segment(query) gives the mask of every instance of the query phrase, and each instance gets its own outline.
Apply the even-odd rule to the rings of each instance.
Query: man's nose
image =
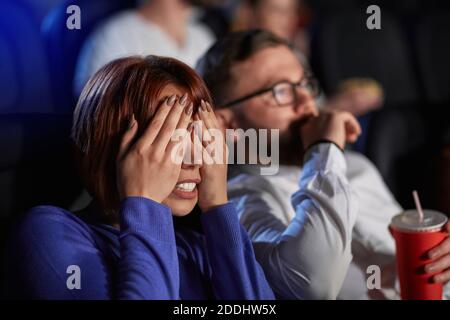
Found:
[[[298,115],[304,114],[310,103],[313,98],[309,92],[304,88],[303,88],[298,87],[294,89],[294,101],[293,106],[294,112]]]

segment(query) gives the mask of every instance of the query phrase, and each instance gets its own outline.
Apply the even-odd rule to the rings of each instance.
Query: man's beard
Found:
[[[302,141],[300,131],[300,127],[309,119],[302,119],[302,120],[294,122],[291,124],[286,132],[280,132],[280,139],[279,143],[280,151],[280,165],[292,165],[303,166],[304,151],[305,151]]]
[[[279,146],[279,163],[282,165],[292,165],[301,166],[303,165],[304,149],[299,128],[308,121],[310,117],[303,117],[302,119],[292,122],[286,131],[279,131],[279,140],[278,144],[274,144],[270,139],[270,133],[268,144],[271,155],[272,153],[272,148]],[[247,117],[239,112],[234,112],[240,128],[245,130],[252,129],[256,130],[261,128],[247,119]],[[251,148],[257,154],[258,147]],[[268,130],[274,130],[273,128]]]

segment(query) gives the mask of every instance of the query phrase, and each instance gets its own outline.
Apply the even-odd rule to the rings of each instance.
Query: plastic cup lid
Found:
[[[393,217],[391,221],[391,225],[394,229],[413,232],[418,232],[435,231],[440,229],[447,223],[448,219],[445,215],[439,212],[431,210],[424,210],[424,218],[421,222],[417,210],[407,210]]]

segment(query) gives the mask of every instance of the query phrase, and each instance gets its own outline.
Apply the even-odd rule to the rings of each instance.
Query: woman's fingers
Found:
[[[137,143],[140,147],[145,149],[151,145],[160,131],[167,117],[172,110],[175,103],[177,99],[177,95],[173,95],[167,98],[163,104],[159,107],[151,121]]]
[[[171,140],[174,132],[177,127],[180,120],[183,114],[186,114],[185,109],[189,108],[188,100],[188,96],[186,92],[175,104],[169,114],[166,118],[163,124],[152,145],[161,152],[165,152],[164,151]]]
[[[118,159],[122,159],[126,153],[127,153],[130,148],[133,141],[136,135],[138,127],[138,124],[133,114],[129,122],[129,126],[127,130],[124,134],[121,141],[119,148],[118,157]]]
[[[219,128],[217,119],[216,119],[213,111],[211,105],[207,102],[203,100],[201,100],[198,113],[201,120],[204,122],[206,129]]]
[[[186,129],[188,130],[184,130],[184,133],[177,138],[176,141],[171,141],[167,147],[165,154],[167,161],[171,161],[172,164],[181,165],[185,158],[189,143],[190,138],[191,128]]]
[[[223,139],[224,135],[224,131],[223,128],[220,124],[210,104],[202,99],[199,109],[198,116],[204,125],[205,128],[202,132],[203,136],[202,143],[205,147],[219,137],[219,131]]]
[[[224,132],[225,130],[223,129],[225,129],[222,125],[213,109],[209,103],[210,102],[206,102],[209,107],[211,111],[210,110],[210,115],[215,128],[216,128]]]
[[[207,147],[202,147],[202,156],[203,162],[202,160],[203,165],[210,165],[215,164],[214,154],[213,154],[211,150],[209,152]]]
[[[191,133],[191,128],[187,129],[190,123],[192,118],[193,108],[193,103],[191,102],[185,107],[183,112],[180,118],[176,128],[172,134],[171,139],[167,145],[166,150],[166,154],[170,156],[175,163],[180,164],[183,159],[189,137]]]
[[[204,129],[201,138],[204,146],[200,143],[202,154],[202,165],[200,168],[200,174],[203,180],[199,185],[199,199],[198,203],[201,210],[204,212],[215,206],[228,202],[226,186],[227,171],[226,158],[226,149],[221,128],[209,103],[202,101],[198,112],[200,120],[204,125]]]
[[[195,132],[195,133],[198,138],[200,142],[201,140],[201,145],[204,147],[208,146],[212,141],[213,140],[212,135],[211,129],[209,129],[205,126],[204,126],[201,131]],[[201,122],[202,126],[204,122]]]

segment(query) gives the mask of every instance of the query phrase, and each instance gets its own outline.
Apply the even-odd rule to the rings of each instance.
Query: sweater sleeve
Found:
[[[202,214],[202,223],[206,239],[207,253],[212,272],[212,286],[217,299],[237,300],[274,299],[274,295],[266,279],[262,269],[256,260],[253,250],[251,242],[245,230],[240,224],[238,219],[236,210],[233,204],[229,203],[224,205],[216,207]]]
[[[178,273],[178,263],[175,240],[170,209],[147,198],[126,198],[121,205],[120,257],[117,267],[107,258],[91,228],[76,216],[62,209],[49,206],[36,207],[30,211],[18,226],[10,243],[10,270],[11,280],[9,285],[12,289],[14,298],[41,299],[177,299],[179,286]]]
[[[118,268],[118,282],[117,286],[118,298],[129,299],[179,299],[179,270],[172,216],[169,208],[146,198],[130,197],[123,201],[120,215],[121,219],[120,246],[121,256]]]
[[[132,197],[124,200],[120,214],[121,219],[120,244],[121,257],[118,269],[119,274],[118,291],[118,298],[131,299],[179,299],[179,270],[172,216],[169,208],[146,198]]]

